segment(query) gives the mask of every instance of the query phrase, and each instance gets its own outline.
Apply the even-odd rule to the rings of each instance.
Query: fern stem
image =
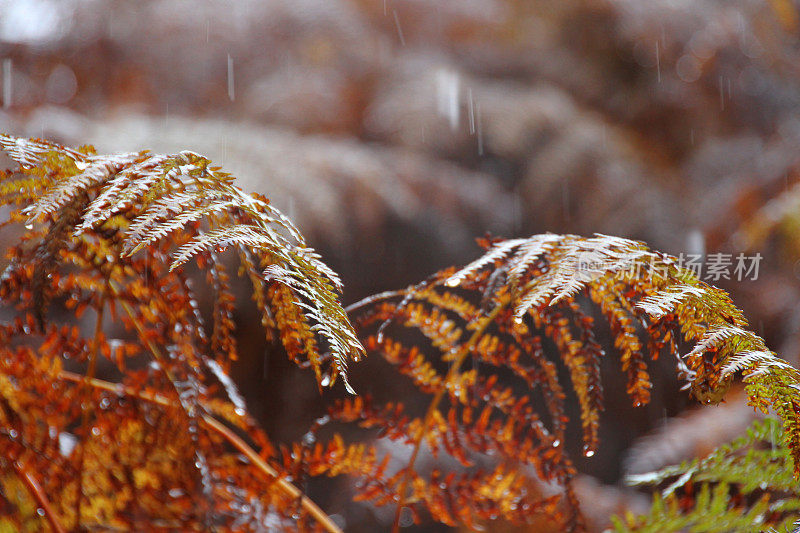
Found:
[[[66,533],[65,528],[61,525],[60,520],[43,490],[39,485],[35,478],[28,473],[18,461],[12,461],[14,471],[21,481],[24,483],[30,494],[36,501],[38,505],[44,512],[44,516],[54,533]]]
[[[104,315],[105,303],[106,299],[104,294],[100,301],[96,319],[95,333],[90,354],[88,367],[81,388],[85,389],[88,384],[85,380],[94,378],[96,372],[97,358],[100,349],[100,345]],[[78,451],[79,455],[79,466],[77,476],[77,489],[75,507],[75,516],[74,527],[76,531],[80,529],[81,519],[81,509],[83,497],[83,475],[84,455],[85,447],[81,446]],[[82,406],[81,419],[81,431],[86,434],[89,417],[89,411],[91,407],[91,402],[84,402]]]
[[[291,498],[300,499],[301,506],[307,512],[329,533],[342,533],[341,529],[310,499],[291,483],[282,478],[279,472],[272,467],[250,446],[221,422],[207,413],[203,413],[200,420],[203,425],[220,435],[241,453],[247,457],[256,468],[272,479],[281,491]],[[116,393],[121,393],[164,406],[173,406],[168,398],[160,395],[136,390],[132,388],[95,378],[91,378],[63,370],[58,374],[63,379],[75,382],[85,382],[94,387]]]
[[[407,488],[410,481],[414,465],[420,451],[423,438],[444,395],[447,390],[447,385],[453,381],[458,374],[463,363],[473,347],[489,326],[499,315],[511,300],[507,298],[499,302],[491,312],[483,317],[483,321],[477,327],[469,339],[462,345],[442,383],[442,387],[435,394],[427,410],[423,421],[414,438],[414,447],[398,491],[399,498],[392,529],[393,533],[400,533],[400,521],[402,510],[405,504]]]

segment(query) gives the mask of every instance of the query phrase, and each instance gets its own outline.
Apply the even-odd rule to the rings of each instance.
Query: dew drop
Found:
[[[460,280],[457,278],[449,278],[445,283],[447,286],[452,287],[456,287],[460,284]]]
[[[594,456],[595,452],[593,449],[587,449],[589,448],[585,449],[584,450],[584,456],[588,458],[590,458]]]
[[[246,414],[246,410],[245,409],[241,407],[238,407],[234,409],[234,412],[239,416],[243,416]]]
[[[515,316],[514,319],[514,323],[517,324],[522,324],[523,322],[523,318],[520,316]]]
[[[39,516],[44,517],[45,515],[45,510],[42,508],[37,508],[36,512]]]
[[[553,440],[552,447],[557,447],[561,444],[559,439]]]
[[[27,230],[32,230],[33,228],[33,224],[31,223],[28,224],[26,224],[25,227]]]

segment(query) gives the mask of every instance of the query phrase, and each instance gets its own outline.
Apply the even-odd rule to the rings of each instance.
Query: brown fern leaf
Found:
[[[376,295],[348,308],[370,351],[379,353],[425,397],[428,409],[421,415],[393,402],[385,405],[359,399],[337,404],[325,421],[379,429],[380,434],[411,454],[401,465],[391,461],[375,484],[355,466],[351,469],[365,484],[361,496],[375,504],[396,506],[395,531],[404,507],[412,508],[414,516],[476,528],[493,517],[522,522],[535,521],[534,514],[520,511],[548,508],[548,517],[565,530],[582,530],[583,524],[570,482],[575,470],[563,447],[566,422],[563,402],[570,387],[580,406],[585,456],[593,455],[599,444],[599,416],[603,408],[600,363],[606,352],[595,338],[596,321],[606,321],[613,337],[608,351],[618,357],[628,378],[627,392],[635,406],[649,402],[651,383],[642,347],[655,359],[666,349],[676,357],[678,370],[697,399],[705,403],[721,401],[736,371],[745,374],[751,404],[776,410],[784,420],[785,432],[800,465],[799,373],[766,349],[761,339],[747,329],[746,321],[724,292],[699,281],[693,273],[679,267],[677,259],[647,249],[642,243],[603,235],[588,238],[547,234],[524,239],[487,241],[487,254],[459,271],[446,270],[409,289]],[[530,483],[559,483],[562,492],[547,500],[537,489],[517,493],[516,476],[528,477]],[[513,511],[494,490],[493,467],[510,476],[507,497],[514,499]],[[569,371],[570,385],[559,383],[556,360]],[[463,510],[483,506],[495,511],[484,517]],[[677,352],[678,342],[695,346],[682,356]],[[536,393],[544,403],[547,413],[536,412]],[[438,490],[457,491],[450,500]],[[407,344],[421,334],[426,343]],[[499,496],[487,504],[486,493]]]

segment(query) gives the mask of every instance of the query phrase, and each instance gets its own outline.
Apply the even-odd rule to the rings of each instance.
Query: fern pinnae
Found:
[[[0,141],[22,165],[46,165],[54,156],[73,161],[59,171],[61,177],[32,202],[28,212],[36,216],[61,214],[67,207],[66,201],[79,195],[85,196],[78,208],[79,216],[73,225],[74,234],[92,231],[102,222],[104,229],[125,232],[120,251],[129,255],[143,249],[165,246],[167,235],[180,232],[182,237],[195,235],[175,251],[171,267],[173,271],[194,256],[230,246],[254,250],[261,269],[274,261],[281,264],[292,278],[302,282],[294,287],[301,290],[305,305],[299,307],[318,323],[313,330],[324,336],[332,348],[337,374],[344,375],[346,358],[359,359],[363,351],[338,300],[337,292],[342,288],[341,279],[310,249],[305,247],[303,237],[289,220],[260,195],[245,193],[234,185],[232,176],[210,166],[209,160],[195,153],[186,151],[171,155],[151,155],[145,152],[105,156],[85,155],[53,144],[0,137]],[[268,303],[260,283],[252,280],[262,303]],[[269,308],[262,309],[265,325],[270,326]],[[207,223],[211,231],[198,233],[199,223]],[[298,305],[293,299],[284,301],[288,305]],[[36,166],[27,172],[41,172]]]
[[[103,187],[86,208],[82,223],[77,227],[76,232],[84,232],[119,212],[124,205],[120,197],[122,193],[130,188],[132,182],[139,180],[146,181],[153,178],[148,178],[154,169],[158,169],[161,163],[169,158],[165,155],[158,155],[148,156],[144,153],[140,153],[138,158],[129,165],[116,173],[103,183]],[[132,200],[132,195],[128,200]]]
[[[41,139],[27,139],[13,136],[6,134],[0,134],[0,146],[13,160],[27,168],[32,168],[43,164],[48,156],[55,153],[63,153],[75,161],[83,162],[87,159],[87,155],[76,150],[48,141]]]
[[[585,287],[604,277],[623,276],[629,271],[648,265],[655,256],[645,248],[642,243],[625,239],[597,234],[593,237],[587,239],[571,236],[562,245],[565,252],[564,257],[559,263],[555,278],[552,282],[552,291],[551,304],[573,296]]]
[[[235,208],[237,204],[221,191],[209,191],[200,196],[194,191],[190,193],[172,193],[158,200],[148,207],[146,211],[134,219],[126,232],[125,240],[123,244],[125,252],[130,255],[167,235],[173,231],[181,229],[190,222],[221,213]]]
[[[223,249],[230,246],[245,246],[257,249],[264,249],[280,253],[283,243],[279,241],[274,233],[264,230],[257,226],[240,224],[235,226],[221,228],[201,234],[179,248],[174,256],[169,270],[173,270],[181,266],[197,255],[213,249]]]
[[[670,312],[688,298],[692,297],[701,298],[705,293],[703,288],[695,286],[677,285],[648,296],[641,300],[636,305],[637,307],[653,317],[660,317]]]
[[[516,239],[503,241],[489,249],[486,254],[466,266],[448,277],[445,281],[445,285],[452,287],[458,286],[462,280],[496,261],[501,260],[511,253],[513,249],[524,243],[526,239]]]
[[[617,286],[619,282],[614,278],[603,278],[588,288],[588,295],[593,302],[597,304],[611,327],[611,332],[614,337],[614,347],[620,351],[620,359],[623,372],[627,372],[628,378],[626,388],[627,392],[632,398],[635,405],[643,405],[649,403],[651,383],[647,377],[647,366],[641,351],[642,345],[631,317],[634,313],[633,307],[621,294]]]
[[[317,271],[323,275],[327,280],[331,282],[337,291],[341,291],[343,287],[343,283],[337,273],[321,261],[321,257],[312,249],[301,246],[292,249],[291,257],[296,265],[303,270],[307,269]]]
[[[131,255],[157,241],[164,238],[171,233],[185,228],[190,223],[206,218],[211,220],[229,210],[236,207],[235,201],[226,200],[175,213],[167,220],[152,223],[149,227],[146,223],[136,228],[132,228],[123,243],[124,253]]]
[[[751,373],[758,371],[762,367],[766,368],[775,367],[787,370],[793,368],[790,364],[776,357],[774,353],[768,350],[749,350],[736,353],[730,356],[722,370],[723,374],[727,375],[735,373],[749,368]]]
[[[695,357],[711,349],[724,350],[723,354],[726,356],[728,351],[735,353],[743,348],[742,343],[744,343],[746,348],[763,347],[763,341],[754,334],[742,328],[728,325],[712,325],[706,332],[691,351],[683,357],[688,358]]]
[[[135,158],[138,154],[121,154],[112,160],[105,159],[87,158],[86,163],[87,167],[81,172],[66,178],[53,187],[49,192],[23,211],[23,213],[28,215],[32,221],[54,213],[73,201],[75,197],[85,193],[90,188],[103,183],[118,172]]]
[[[559,239],[558,235],[548,233],[527,239],[519,245],[518,252],[518,256],[513,262],[508,270],[508,282],[515,291],[519,290],[519,283],[521,279],[533,262],[541,258],[542,254],[553,246]]]
[[[789,447],[779,439],[780,422],[772,417],[754,422],[744,435],[722,446],[707,456],[664,468],[659,471],[626,477],[628,484],[665,487],[654,493],[652,507],[648,514],[638,517],[629,516],[624,520],[614,518],[615,531],[680,531],[689,528],[706,531],[754,531],[754,526],[763,531],[774,528],[782,531],[800,516],[800,494],[790,468],[791,454]]]

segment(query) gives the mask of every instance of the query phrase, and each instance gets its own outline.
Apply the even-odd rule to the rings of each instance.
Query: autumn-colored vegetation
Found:
[[[448,268],[407,289],[376,294],[344,309],[337,298],[342,285],[287,218],[263,197],[241,191],[230,176],[195,153],[96,155],[90,146],[74,150],[51,142],[2,136],[0,144],[19,167],[3,172],[0,193],[9,223],[19,231],[18,244],[8,249],[0,289],[4,318],[0,325],[0,488],[3,526],[20,530],[188,530],[340,529],[333,517],[304,493],[308,483],[324,477],[356,478],[345,486],[354,501],[390,510],[395,531],[412,521],[481,528],[496,520],[579,532],[587,528],[573,483],[577,471],[568,449],[576,439],[584,456],[592,457],[602,445],[603,372],[623,372],[630,403],[639,407],[651,401],[651,361],[669,358],[692,395],[703,403],[721,402],[736,376],[743,375],[748,403],[781,419],[756,426],[751,435],[702,460],[638,480],[670,484],[648,517],[617,519],[617,528],[666,531],[706,520],[717,528],[782,527],[796,519],[800,505],[794,485],[800,463],[800,372],[766,348],[725,292],[705,283],[673,257],[649,250],[643,243],[615,237],[543,234],[521,239],[480,239],[486,254],[462,269]],[[238,357],[235,314],[243,302],[230,289],[234,258],[240,275],[247,280],[267,338],[282,345],[291,360],[311,370],[321,391],[340,382],[347,393],[295,443],[276,444],[252,417],[229,372]],[[361,394],[349,385],[347,363],[366,356],[377,377],[406,385],[407,394],[398,397]],[[574,394],[579,411],[569,413],[566,400]],[[795,473],[763,478],[768,469]]]

